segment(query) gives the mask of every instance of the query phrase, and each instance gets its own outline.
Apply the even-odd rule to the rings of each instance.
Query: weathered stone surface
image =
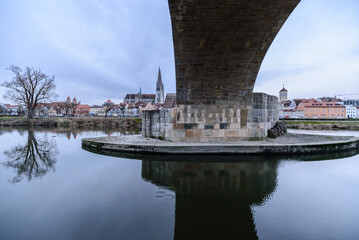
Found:
[[[275,139],[267,139],[259,141],[231,141],[221,144],[211,143],[198,141],[197,143],[191,143],[185,142],[177,143],[144,137],[140,135],[131,135],[84,139],[82,141],[83,146],[100,150],[106,150],[124,152],[162,154],[212,154],[216,155],[231,154],[235,155],[242,154],[287,154],[310,153],[323,153],[344,151],[351,150],[358,150],[359,146],[359,138],[339,136],[330,136],[299,134],[292,134],[290,133]]]
[[[262,105],[254,104],[248,112],[247,120],[248,124],[243,128],[240,122],[240,111],[236,112],[235,110],[227,112],[224,108],[221,110],[222,117],[215,117],[212,113],[216,109],[212,106],[201,106],[201,108],[185,108],[182,106],[172,109],[165,109],[153,111],[143,111],[143,119],[142,130],[143,136],[164,139],[176,142],[222,142],[236,140],[256,140],[266,137],[268,129],[272,127],[278,120],[277,108],[278,98],[262,93],[253,93],[253,102],[257,99],[261,99]],[[198,114],[209,117],[196,118]],[[260,107],[263,109],[258,109]]]
[[[282,121],[279,121],[275,123],[275,124],[272,128],[268,130],[268,137],[270,138],[274,138],[278,137],[287,133],[287,128],[286,124]]]
[[[267,135],[267,131],[278,119],[278,111],[274,102],[279,101],[276,97],[261,93],[253,94],[253,89],[258,72],[265,55],[273,40],[288,17],[301,0],[194,0],[169,0],[169,5],[172,25],[176,70],[176,99],[175,118],[167,119],[162,123],[161,117],[151,116],[144,116],[152,121],[148,128],[151,124],[155,127],[162,126],[161,130],[151,129],[145,129],[144,136],[162,137],[168,140],[179,142],[186,141],[217,142],[246,139],[262,138]],[[183,124],[183,129],[173,124]],[[153,114],[160,116],[157,112]]]
[[[278,135],[278,131],[276,129],[272,129],[272,128],[268,130],[268,137],[271,138],[276,138],[280,135]]]
[[[273,40],[286,20],[297,5],[300,0],[205,0],[169,0],[169,6],[171,15],[174,47],[175,52],[177,91],[177,105],[193,105],[212,104],[225,106],[238,105],[245,110],[250,104],[253,87],[262,61]]]

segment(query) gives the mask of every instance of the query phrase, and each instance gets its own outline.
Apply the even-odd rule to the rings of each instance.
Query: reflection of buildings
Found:
[[[157,185],[173,189],[176,194],[175,239],[258,239],[256,232],[251,209],[252,204],[260,204],[267,199],[274,190],[276,186],[277,169],[278,161],[248,162],[208,163],[175,162],[143,161],[142,166],[142,177],[147,180]]]
[[[69,140],[71,139],[71,134],[75,140],[76,139],[78,134],[78,132],[76,131],[70,131],[70,130],[66,132],[66,135]]]

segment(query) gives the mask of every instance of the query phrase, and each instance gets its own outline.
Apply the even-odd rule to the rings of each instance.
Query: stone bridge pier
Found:
[[[266,136],[267,130],[278,120],[277,98],[263,93],[252,94],[258,72],[265,55],[273,40],[285,22],[300,0],[169,0],[175,56],[176,78],[176,101],[177,105],[176,109],[153,112],[145,112],[144,117],[144,136],[158,137],[178,142],[187,141],[215,142],[262,138]]]

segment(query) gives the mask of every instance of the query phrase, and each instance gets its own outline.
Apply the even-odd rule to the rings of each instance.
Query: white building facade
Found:
[[[304,111],[291,109],[281,109],[279,112],[279,118],[281,119],[285,118],[298,119],[303,119],[304,117]]]
[[[346,107],[346,118],[352,118],[350,119],[356,118],[357,109],[356,107],[351,105],[344,106]]]

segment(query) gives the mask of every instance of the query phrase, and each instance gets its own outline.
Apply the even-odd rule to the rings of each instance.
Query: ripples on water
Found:
[[[108,135],[119,135],[123,133],[108,131],[64,131],[45,129],[0,129],[0,239],[266,239],[359,239],[359,206],[357,202],[359,195],[359,158],[356,152],[296,157],[232,157],[151,156],[147,155],[117,154],[106,152],[92,152],[81,148],[81,138]]]

